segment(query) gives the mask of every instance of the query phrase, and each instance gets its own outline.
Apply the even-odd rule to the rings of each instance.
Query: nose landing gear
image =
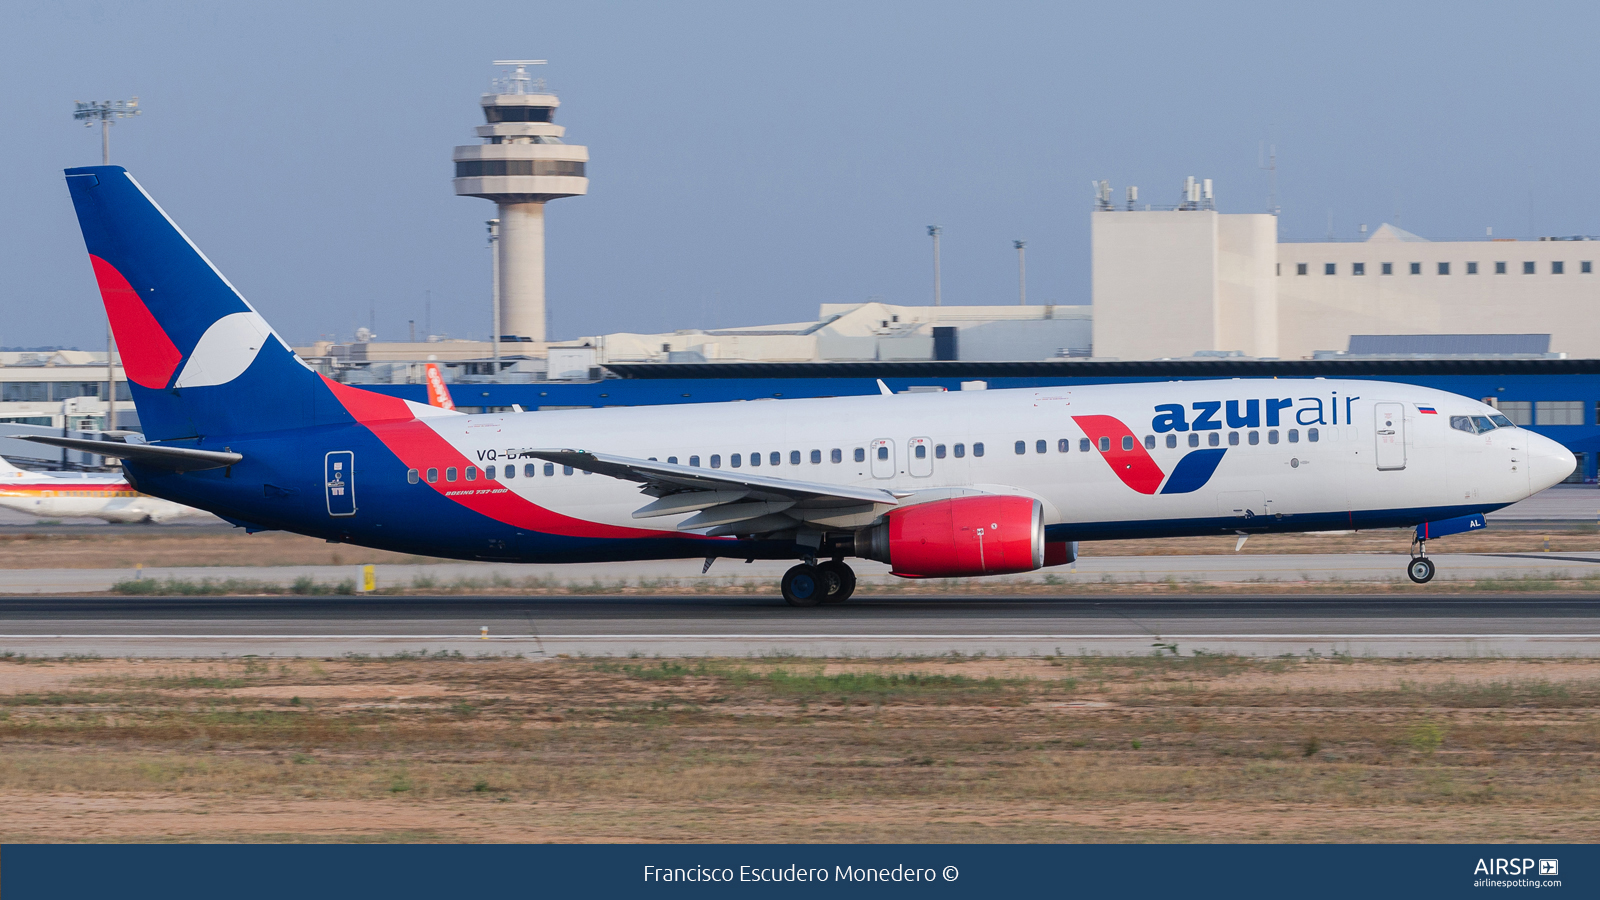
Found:
[[[1412,555],[1407,567],[1407,575],[1414,583],[1425,584],[1432,580],[1436,572],[1435,564],[1426,557],[1426,542],[1413,540]]]

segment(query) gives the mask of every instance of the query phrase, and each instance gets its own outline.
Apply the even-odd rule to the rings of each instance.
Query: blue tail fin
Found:
[[[328,394],[320,377],[300,359],[124,169],[113,165],[66,169],[66,179],[142,425],[149,440],[200,439],[303,427],[327,421],[350,421]]]

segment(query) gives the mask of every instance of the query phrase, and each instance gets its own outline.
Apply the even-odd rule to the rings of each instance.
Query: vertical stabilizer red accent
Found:
[[[166,387],[182,359],[182,355],[133,287],[117,269],[100,257],[91,254],[91,261],[126,374],[131,381],[144,387],[158,390]]]
[[[1115,417],[1098,415],[1073,416],[1073,418],[1118,477],[1129,487],[1143,494],[1154,494],[1160,486],[1165,476],[1159,466],[1128,427]],[[1100,450],[1100,438],[1109,438],[1109,449]],[[1124,449],[1124,438],[1128,438],[1131,449]]]

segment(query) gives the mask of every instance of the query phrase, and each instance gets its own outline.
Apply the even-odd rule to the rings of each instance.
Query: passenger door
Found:
[[[325,455],[325,495],[329,516],[352,516],[356,512],[353,477],[353,451],[331,451]]]
[[[919,437],[908,440],[908,469],[911,476],[922,477],[932,476],[933,468],[932,444],[930,439],[925,437]]]
[[[886,479],[894,476],[896,471],[894,448],[893,442],[888,439],[874,439],[869,448],[872,474],[874,478]]]
[[[1393,402],[1380,402],[1375,405],[1376,426],[1375,431],[1377,469],[1382,470],[1403,470],[1406,466],[1404,419],[1404,404]]]

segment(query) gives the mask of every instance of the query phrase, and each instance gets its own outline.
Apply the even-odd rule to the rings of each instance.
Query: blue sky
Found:
[[[1302,4],[830,3],[61,3],[13,0],[0,9],[0,68],[6,112],[0,142],[0,346],[102,345],[103,319],[60,169],[99,161],[98,133],[71,121],[72,101],[139,96],[146,114],[113,128],[113,162],[126,164],[265,316],[291,341],[350,336],[375,308],[379,335],[402,339],[431,296],[431,330],[461,337],[487,336],[489,273],[482,226],[493,205],[451,194],[451,148],[472,138],[496,57],[545,58],[569,141],[591,147],[591,195],[553,202],[548,209],[548,289],[554,337],[810,319],[821,302],[930,302],[929,223],[943,225],[945,303],[1015,302],[1015,238],[1027,239],[1031,302],[1088,302],[1090,181],[1139,185],[1143,202],[1174,203],[1185,175],[1214,178],[1223,212],[1263,212],[1269,185],[1258,165],[1262,142],[1277,143],[1283,240],[1319,240],[1390,220],[1432,239],[1600,233],[1593,48],[1600,12],[1594,4],[1382,3]]]

